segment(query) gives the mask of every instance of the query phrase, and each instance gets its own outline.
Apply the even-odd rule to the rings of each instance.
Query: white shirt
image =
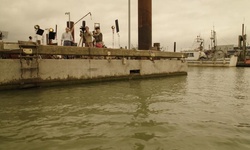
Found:
[[[62,34],[62,36],[61,40],[64,41],[62,40],[67,41],[73,41],[73,38],[71,32],[66,33],[68,32],[66,32]]]

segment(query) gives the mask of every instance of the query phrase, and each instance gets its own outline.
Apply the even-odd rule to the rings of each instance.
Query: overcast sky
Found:
[[[185,48],[192,47],[194,41],[197,35],[201,35],[205,40],[205,46],[208,47],[210,40],[210,33],[214,26],[217,33],[217,37],[218,45],[232,44],[237,45],[238,35],[240,35],[242,30],[241,28],[243,23],[246,25],[246,32],[249,36],[250,30],[250,0],[152,0],[153,20],[153,32],[152,43],[159,42],[165,51],[172,51],[174,42],[177,42],[177,49],[181,50]],[[120,39],[116,33],[114,35],[114,43],[115,47],[119,46],[124,47],[128,45],[128,0],[43,0],[39,1],[33,0],[0,0],[0,31],[8,31],[8,38],[3,41],[9,41],[28,40],[28,36],[35,36],[34,25],[39,25],[42,29],[53,28],[57,25],[58,31],[58,41],[60,44],[61,34],[65,31],[66,23],[69,19],[65,12],[70,12],[71,21],[75,22],[91,11],[92,17],[88,16],[84,18],[91,31],[94,29],[94,23],[100,23],[102,32],[104,36],[105,45],[112,48],[113,44],[113,36],[111,26],[115,24],[115,20],[118,19],[120,31]],[[138,47],[138,25],[137,20],[138,14],[137,10],[138,4],[137,0],[131,0],[131,47]],[[75,25],[75,32],[76,42],[79,42],[79,31],[82,21]]]

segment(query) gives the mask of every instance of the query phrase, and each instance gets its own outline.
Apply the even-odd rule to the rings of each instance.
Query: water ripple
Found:
[[[250,103],[249,99],[250,95],[248,91],[250,80],[248,76],[250,73],[250,69],[228,68],[195,68],[190,68],[188,76],[173,77],[152,79],[90,84],[84,85],[14,91],[0,92],[0,149],[24,149],[29,150],[36,149],[61,149],[74,150],[78,149],[91,150],[114,150],[118,149],[123,150],[162,150],[166,149],[175,150],[194,150],[198,149],[207,150],[213,149],[220,150],[231,150],[238,149],[245,150],[250,149],[249,139],[250,127],[249,119],[250,111]]]

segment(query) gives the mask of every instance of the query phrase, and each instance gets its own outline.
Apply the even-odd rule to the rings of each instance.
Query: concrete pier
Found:
[[[187,64],[185,61],[184,54],[180,53],[153,51],[124,50],[120,49],[103,49],[91,48],[77,47],[49,46],[37,45],[34,43],[24,43],[21,42],[17,43],[0,43],[0,70],[1,74],[0,79],[0,89],[13,89],[37,86],[48,86],[64,84],[83,83],[90,82],[114,80],[155,77],[177,75],[187,75]],[[73,56],[74,59],[55,59],[59,54],[62,58],[67,55]]]

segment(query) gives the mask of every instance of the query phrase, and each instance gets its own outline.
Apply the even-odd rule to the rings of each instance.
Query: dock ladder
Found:
[[[20,59],[20,67],[21,81],[20,85],[25,88],[28,87],[30,87],[37,86],[37,85],[39,78],[39,60],[40,56],[38,54],[38,47],[37,43],[33,42],[31,42],[19,41],[20,53],[19,57]]]

